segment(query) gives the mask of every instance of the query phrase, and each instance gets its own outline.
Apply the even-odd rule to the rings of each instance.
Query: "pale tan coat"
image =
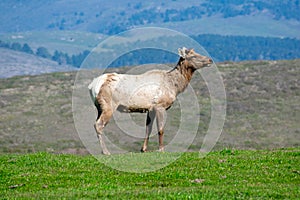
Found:
[[[149,138],[151,132],[154,119],[156,116],[159,135],[159,150],[163,152],[163,129],[164,111],[170,108],[179,93],[183,92],[189,83],[195,70],[208,66],[212,63],[211,59],[194,52],[196,51],[183,48],[179,50],[180,59],[174,69],[168,71],[166,70],[155,70],[149,71],[143,74],[137,75],[120,74],[114,73],[104,74],[94,79],[89,86],[91,96],[98,110],[98,116],[95,124],[95,128],[104,154],[110,154],[106,147],[101,135],[105,126],[116,109],[123,112],[147,112],[146,135],[142,151],[146,151]]]

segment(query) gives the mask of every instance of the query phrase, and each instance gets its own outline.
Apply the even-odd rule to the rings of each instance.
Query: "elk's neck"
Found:
[[[187,63],[179,61],[175,68],[169,72],[169,74],[171,82],[172,82],[177,94],[183,92],[190,82],[194,72],[193,68],[188,67]]]

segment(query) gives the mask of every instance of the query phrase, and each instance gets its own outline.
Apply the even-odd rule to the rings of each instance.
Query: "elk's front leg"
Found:
[[[159,142],[159,151],[164,151],[163,139],[164,131],[164,123],[166,115],[166,112],[164,108],[157,108],[156,111],[156,119],[158,132]]]
[[[146,133],[143,146],[142,147],[141,152],[145,152],[147,151],[148,141],[149,141],[149,137],[152,131],[152,127],[155,116],[155,111],[151,110],[152,111],[148,111],[147,115],[146,124]]]

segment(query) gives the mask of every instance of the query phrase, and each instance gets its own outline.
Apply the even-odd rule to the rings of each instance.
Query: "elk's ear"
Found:
[[[178,52],[179,56],[183,57],[181,58],[186,58],[186,55],[188,51],[187,48],[183,47],[182,49],[180,48],[179,47]]]

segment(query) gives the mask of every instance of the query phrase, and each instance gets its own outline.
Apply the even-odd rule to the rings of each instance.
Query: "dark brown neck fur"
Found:
[[[195,70],[190,66],[189,66],[187,61],[182,58],[180,58],[175,68],[170,71],[169,70],[169,75],[173,84],[177,89],[177,94],[183,92],[190,82],[193,74]]]

